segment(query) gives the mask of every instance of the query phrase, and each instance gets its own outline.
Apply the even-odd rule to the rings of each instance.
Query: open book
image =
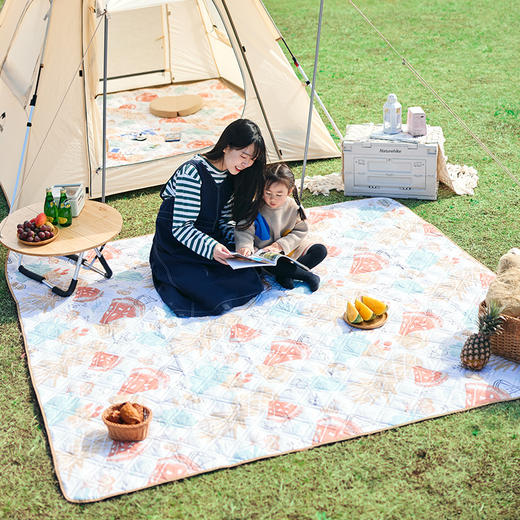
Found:
[[[292,263],[297,265],[305,270],[309,271],[309,268],[292,258],[284,254],[260,249],[250,256],[246,256],[236,252],[232,252],[232,257],[227,259],[227,263],[234,269],[238,269],[250,267],[263,267],[275,266],[280,259],[283,258]]]

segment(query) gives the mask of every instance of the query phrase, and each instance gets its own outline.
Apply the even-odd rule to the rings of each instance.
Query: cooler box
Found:
[[[81,183],[76,184],[68,184],[52,185],[52,193],[57,205],[59,203],[60,193],[61,188],[65,188],[67,196],[71,206],[72,217],[77,217],[80,213],[84,206],[85,202],[85,186]]]
[[[433,143],[429,144],[370,139],[370,132],[365,136],[358,134],[357,140],[349,139],[349,133],[347,128],[347,134],[342,143],[343,176],[345,189],[344,193],[348,196],[366,195],[371,196],[385,196],[399,198],[413,198],[431,200],[436,200],[438,191],[437,164],[438,145]]]

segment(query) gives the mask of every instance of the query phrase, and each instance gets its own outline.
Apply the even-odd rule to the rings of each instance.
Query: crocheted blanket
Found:
[[[148,260],[151,235],[108,243],[104,253],[115,274],[110,280],[83,270],[77,291],[70,298],[57,297],[45,287],[19,274],[13,253],[7,260],[8,283],[18,307],[32,380],[45,423],[59,484],[68,501],[88,502],[251,461],[342,440],[491,403],[520,397],[520,366],[494,356],[482,372],[463,370],[458,355],[467,336],[476,330],[477,309],[494,274],[455,245],[434,227],[394,200],[381,198],[352,201],[308,210],[313,235],[327,245],[329,256],[314,271],[321,276],[321,288],[313,294],[299,282],[294,290],[283,290],[268,276],[265,291],[248,304],[216,318],[177,319],[160,300],[153,287]],[[100,415],[112,402],[135,401],[152,408],[153,417],[147,438],[139,442],[111,441]],[[347,302],[364,293],[389,303],[388,320],[380,329],[368,330],[353,329],[342,318]],[[24,257],[29,267],[66,287],[74,266],[56,258]]]

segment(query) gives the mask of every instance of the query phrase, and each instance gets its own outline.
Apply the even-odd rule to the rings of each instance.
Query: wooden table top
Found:
[[[36,203],[17,210],[5,218],[0,224],[0,242],[6,247],[15,252],[33,256],[64,256],[84,251],[98,247],[109,241],[121,231],[122,225],[122,217],[117,210],[106,204],[89,200],[86,200],[85,205],[79,216],[72,219],[72,224],[68,227],[59,227],[58,237],[50,243],[40,246],[32,246],[26,245],[19,241],[17,235],[17,224],[21,224],[26,220],[30,220],[42,212],[43,203]]]

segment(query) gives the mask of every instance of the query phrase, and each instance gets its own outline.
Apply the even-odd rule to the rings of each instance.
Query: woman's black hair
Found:
[[[306,220],[306,215],[301,203],[295,183],[294,175],[289,167],[286,163],[280,163],[271,165],[266,168],[265,175],[265,188],[267,188],[273,184],[279,182],[285,185],[292,194],[298,206],[298,211],[301,219]]]
[[[249,167],[244,169],[238,174],[233,176],[234,196],[232,215],[235,222],[241,222],[238,229],[247,229],[254,221],[257,215],[262,201],[263,187],[263,174],[266,162],[266,153],[265,144],[259,128],[253,121],[246,119],[239,119],[234,121],[225,128],[213,149],[203,155],[211,161],[218,161],[223,157],[225,148],[242,149],[252,144],[254,148],[254,163]]]

